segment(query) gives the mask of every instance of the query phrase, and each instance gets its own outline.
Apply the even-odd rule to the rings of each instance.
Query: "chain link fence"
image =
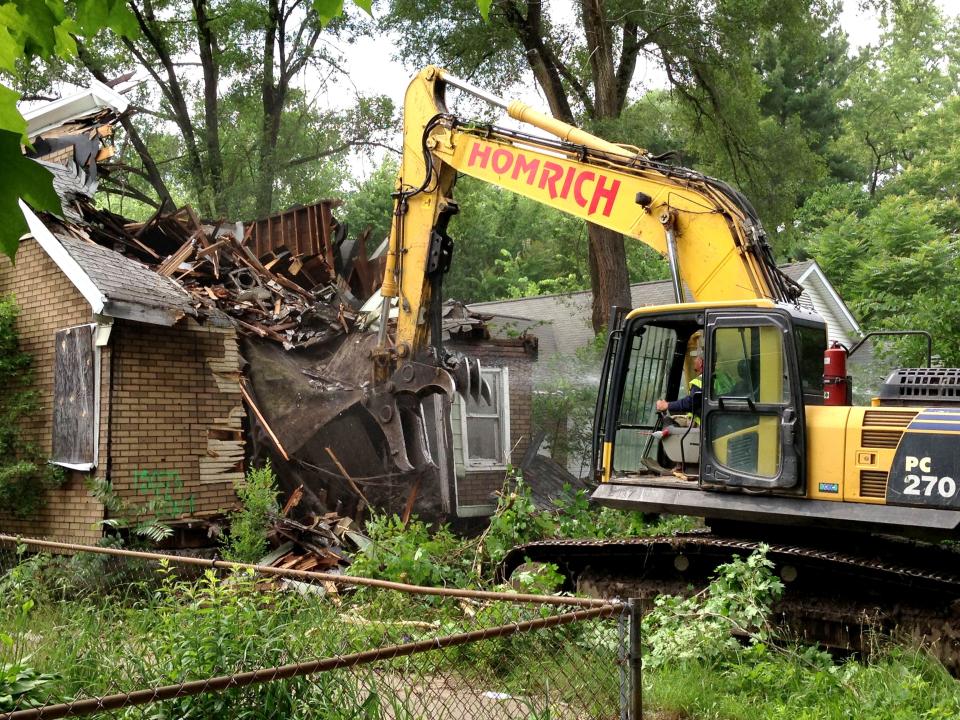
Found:
[[[639,717],[639,644],[637,623],[630,623],[632,605],[598,600],[422,587],[322,573],[238,565],[225,562],[0,536],[0,719],[9,720],[82,716],[105,718],[353,718],[365,720],[463,719],[622,719]]]

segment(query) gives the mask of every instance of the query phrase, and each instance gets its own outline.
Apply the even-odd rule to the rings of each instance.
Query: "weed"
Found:
[[[476,578],[472,576],[471,564],[472,556],[469,552],[469,544],[449,531],[445,525],[433,530],[415,517],[406,525],[395,516],[374,516],[366,523],[366,533],[372,542],[364,552],[359,554],[351,566],[351,574],[420,585],[466,587],[476,583]]]
[[[655,600],[655,608],[644,618],[644,636],[649,649],[644,663],[651,667],[690,660],[708,661],[722,658],[740,649],[740,643],[730,634],[735,630],[748,636],[753,643],[762,643],[768,636],[767,620],[773,603],[782,593],[783,585],[772,571],[773,563],[766,556],[766,547],[762,546],[745,560],[736,556],[732,562],[718,566],[715,578],[706,589],[692,597],[660,596]]]
[[[269,546],[266,537],[271,522],[279,511],[276,477],[268,460],[264,467],[249,469],[244,480],[236,484],[236,492],[241,504],[241,509],[230,514],[230,530],[224,545],[224,556],[233,562],[255,563],[266,554]]]
[[[32,357],[21,349],[15,323],[19,310],[12,295],[0,296],[0,387],[4,388],[0,396],[0,507],[17,517],[30,517],[44,506],[47,491],[64,483],[65,476],[61,469],[48,463],[38,447],[24,436],[23,428],[31,417],[41,410],[36,393],[32,388]]]

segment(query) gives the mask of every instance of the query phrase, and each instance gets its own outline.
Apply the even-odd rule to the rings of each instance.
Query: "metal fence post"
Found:
[[[639,598],[632,598],[628,600],[629,616],[629,644],[628,653],[630,684],[629,713],[630,720],[642,720],[643,716],[642,699],[642,670],[641,647],[641,623],[642,619],[641,602]]]

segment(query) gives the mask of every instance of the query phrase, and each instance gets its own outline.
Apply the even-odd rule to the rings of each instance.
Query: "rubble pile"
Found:
[[[303,486],[292,491],[280,516],[275,519],[266,538],[274,549],[259,561],[259,565],[285,569],[340,574],[351,564],[351,554],[362,550],[372,542],[358,530],[354,521],[335,512],[321,514],[310,514],[298,521],[288,516],[290,511],[298,505],[303,495]],[[285,578],[269,583],[302,591],[316,592],[321,591],[319,586]],[[336,594],[337,590],[333,583],[323,583],[323,590]]]
[[[345,226],[337,222],[330,211],[339,201],[324,200],[313,205],[300,207],[251,223],[204,223],[189,205],[169,212],[158,211],[146,222],[132,222],[111,212],[96,208],[91,202],[81,202],[84,224],[67,224],[64,229],[76,237],[103,245],[143,262],[159,274],[171,278],[193,296],[193,303],[201,316],[218,309],[233,320],[239,332],[271,340],[288,350],[309,348],[351,331],[360,306],[379,283],[381,263],[367,259],[365,235],[349,241]]]

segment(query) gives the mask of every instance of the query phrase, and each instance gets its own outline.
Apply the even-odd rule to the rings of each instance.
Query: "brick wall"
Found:
[[[508,367],[509,382],[511,463],[518,465],[529,445],[532,431],[532,373],[536,358],[536,345],[519,339],[494,340],[481,341],[456,341],[448,343],[451,349],[479,359],[483,368]],[[460,437],[460,415],[456,412],[453,419],[454,429],[454,451],[457,455],[457,500],[459,506],[490,506],[496,503],[491,494],[502,487],[504,480],[503,470],[481,471],[467,469],[463,463],[463,441]]]
[[[33,361],[35,388],[38,394],[39,411],[23,424],[24,435],[38,445],[44,455],[49,455],[51,447],[54,351],[55,331],[92,321],[91,307],[33,239],[21,242],[14,267],[6,257],[0,258],[0,294],[13,293],[21,309],[17,324],[22,349],[31,354]],[[37,517],[26,520],[16,519],[0,511],[0,530],[71,541],[92,541],[102,536],[98,523],[103,517],[103,506],[89,494],[86,485],[87,473],[70,471],[65,484],[51,493],[43,510]],[[100,459],[106,458],[105,411],[100,414]],[[101,377],[108,377],[110,357],[109,348],[101,348]],[[101,393],[102,407],[105,393]]]
[[[242,430],[244,411],[239,389],[240,359],[234,329],[184,320],[170,328],[115,320],[108,346],[100,348],[100,396],[99,463],[93,474],[102,478],[109,472],[114,490],[130,507],[143,506],[151,501],[164,518],[213,514],[236,504],[233,482],[242,477],[244,449]],[[40,409],[24,426],[25,433],[48,456],[51,448],[53,392],[54,342],[56,330],[92,321],[91,307],[33,239],[21,243],[15,269],[7,259],[0,260],[0,293],[14,292],[21,309],[18,325],[22,348],[32,355]],[[40,516],[22,521],[0,511],[0,530],[86,543],[101,538],[104,507],[87,492],[87,473],[70,471],[66,484],[51,492]],[[111,394],[111,361],[114,365]]]
[[[242,478],[244,445],[241,425],[244,413],[239,387],[240,359],[234,330],[186,320],[171,328],[124,322],[116,322],[111,340],[115,356],[112,423],[113,431],[111,476],[113,489],[130,507],[153,502],[158,513],[164,518],[213,514],[236,505],[233,481]]]

